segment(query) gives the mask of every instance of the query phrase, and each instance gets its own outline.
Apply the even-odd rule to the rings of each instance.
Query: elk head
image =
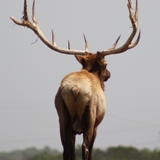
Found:
[[[141,31],[139,31],[138,37],[134,43],[132,43],[134,37],[135,37],[138,27],[138,0],[136,0],[136,8],[134,13],[133,10],[131,0],[128,0],[128,5],[129,15],[133,30],[126,42],[120,47],[116,48],[118,42],[120,38],[120,35],[112,47],[109,48],[102,51],[97,51],[97,53],[90,53],[88,50],[88,44],[85,36],[84,35],[85,45],[85,50],[75,50],[71,49],[69,40],[68,43],[68,49],[62,49],[56,45],[53,30],[52,33],[52,42],[48,41],[39,27],[35,12],[35,0],[33,1],[32,14],[32,22],[28,19],[27,4],[27,0],[24,0],[24,9],[23,14],[22,21],[19,21],[12,17],[11,18],[15,24],[27,27],[31,29],[42,41],[46,45],[51,49],[57,52],[64,54],[74,55],[78,61],[82,66],[82,70],[78,72],[74,72],[64,77],[55,98],[55,104],[59,118],[60,128],[60,132],[62,144],[64,148],[63,157],[64,160],[75,160],[75,135],[78,133],[83,133],[82,156],[83,160],[91,160],[92,158],[91,153],[94,142],[96,135],[97,128],[104,116],[105,112],[106,104],[104,92],[104,82],[110,78],[110,73],[107,69],[107,63],[104,58],[108,55],[117,54],[122,53],[136,46],[140,39]]]

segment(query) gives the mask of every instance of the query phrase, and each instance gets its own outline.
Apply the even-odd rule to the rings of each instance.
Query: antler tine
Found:
[[[116,47],[121,36],[121,34],[117,39],[116,41],[110,49],[115,49],[115,47]]]
[[[37,21],[35,8],[35,0],[33,0],[32,11],[32,18],[33,22],[37,24]]]
[[[138,26],[138,1],[136,0],[136,6],[135,13],[133,13],[133,9],[132,5],[131,0],[128,0],[128,4],[127,4],[129,12],[130,19],[132,24],[133,29],[136,29]],[[135,24],[135,28],[134,26]]]
[[[29,20],[28,16],[27,5],[27,0],[24,0],[24,4],[23,15],[22,19],[28,21]]]
[[[116,41],[111,48],[106,49],[105,51],[109,51],[113,49],[115,49],[115,47],[116,47],[121,36],[121,34],[117,39]]]
[[[128,0],[128,4],[127,5],[128,7],[130,20],[132,24],[133,30],[131,34],[125,43],[125,44],[118,48],[112,47],[110,49],[102,51],[101,53],[105,56],[108,55],[121,53],[127,51],[127,50],[132,48],[136,46],[138,43],[140,39],[141,34],[141,30],[139,33],[137,40],[133,43],[132,42],[133,39],[136,34],[138,26],[138,0],[136,0],[136,4],[135,13],[133,13],[133,9],[131,0]]]
[[[136,0],[136,7],[135,12],[135,16],[138,22],[138,0]]]
[[[83,34],[83,35],[85,42],[85,52],[88,52],[88,44],[87,40],[85,36],[85,34]]]
[[[53,30],[52,31],[52,43],[55,47],[56,46],[55,37]]]
[[[27,0],[24,0],[23,14],[23,17],[21,19],[22,21],[17,20],[12,16],[10,17],[14,23],[18,25],[26,26],[29,24],[24,24],[25,22],[29,22],[28,14],[27,7]]]
[[[141,30],[140,29],[138,36],[136,40],[133,44],[130,44],[128,48],[130,49],[135,47],[139,42],[141,34]]]
[[[71,49],[70,45],[70,41],[68,39],[68,49],[70,50]]]

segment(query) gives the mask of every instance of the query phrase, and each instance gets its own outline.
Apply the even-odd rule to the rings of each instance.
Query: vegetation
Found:
[[[119,146],[117,147],[111,147],[105,150],[97,149],[93,149],[93,160],[160,160],[160,150],[156,149],[152,151],[148,149],[145,149],[139,150],[133,147],[127,147]],[[56,150],[53,150],[48,147],[46,147],[41,150],[35,149],[37,148],[30,148],[23,150],[17,150],[10,152],[0,152],[0,160],[62,160],[62,153]],[[81,147],[79,146],[77,146],[76,150],[76,154],[77,160],[81,160]]]

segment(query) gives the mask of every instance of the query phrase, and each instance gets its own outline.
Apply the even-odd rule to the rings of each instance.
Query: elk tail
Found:
[[[75,98],[76,99],[79,92],[79,90],[78,86],[74,85],[72,88],[72,92]]]

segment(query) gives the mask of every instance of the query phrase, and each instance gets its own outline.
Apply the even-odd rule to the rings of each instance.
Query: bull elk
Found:
[[[138,26],[138,0],[136,0],[136,8],[134,12],[133,10],[131,0],[128,0],[128,5],[129,15],[131,22],[133,30],[131,34],[125,43],[120,48],[115,48],[120,38],[120,35],[112,47],[96,53],[90,53],[88,50],[88,44],[86,39],[84,35],[85,45],[85,50],[73,50],[70,48],[70,44],[68,41],[68,49],[64,49],[60,48],[56,45],[53,30],[52,33],[52,43],[47,40],[40,28],[37,21],[35,10],[35,0],[33,1],[32,14],[32,18],[33,22],[29,21],[27,10],[27,0],[24,0],[24,7],[23,16],[21,22],[12,17],[11,18],[15,24],[27,27],[31,29],[49,48],[55,51],[60,53],[74,55],[77,60],[82,66],[82,70],[78,72],[71,73],[64,77],[61,83],[55,98],[55,104],[59,118],[60,130],[60,134],[63,147],[63,160],[76,160],[75,151],[75,135],[83,133],[82,154],[82,160],[92,160],[92,148],[96,137],[98,125],[100,124],[104,116],[106,109],[106,102],[104,92],[104,82],[110,78],[110,73],[107,69],[107,63],[104,58],[108,55],[116,54],[124,52],[136,46],[140,40],[140,36],[141,32],[139,30],[139,34],[137,39],[133,44],[132,41],[136,34]]]

